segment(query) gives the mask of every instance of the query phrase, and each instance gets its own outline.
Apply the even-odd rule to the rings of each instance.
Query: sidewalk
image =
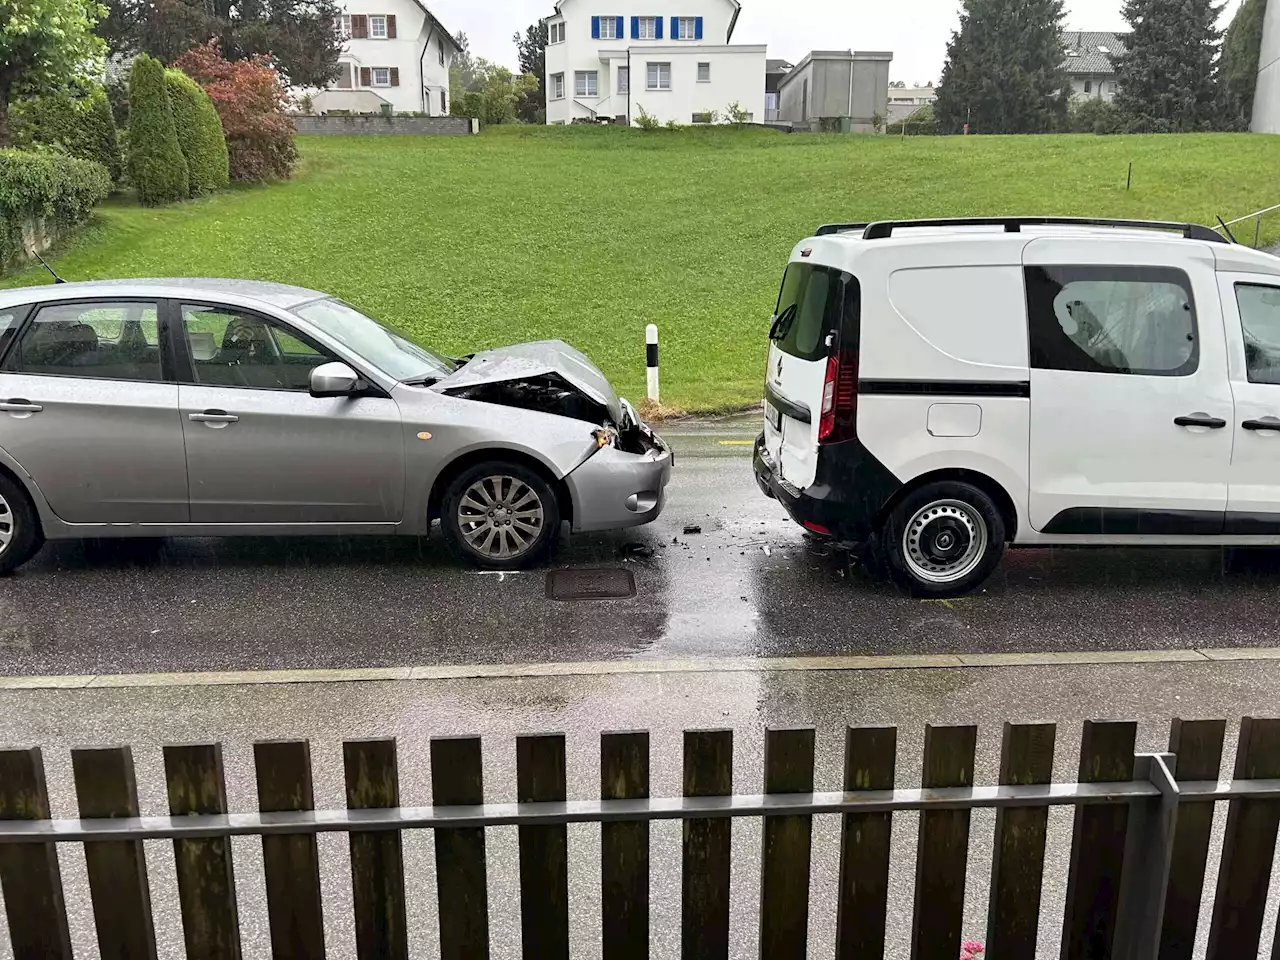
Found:
[[[254,798],[251,743],[262,738],[309,738],[312,744],[317,806],[343,804],[341,740],[397,736],[403,804],[429,804],[428,738],[465,732],[485,736],[486,797],[494,801],[514,800],[514,735],[563,730],[567,736],[569,798],[590,798],[599,787],[598,735],[601,730],[648,729],[651,733],[653,795],[678,793],[682,729],[731,726],[735,732],[735,790],[747,794],[761,790],[762,730],[769,726],[817,726],[817,790],[838,790],[844,724],[899,726],[898,786],[918,786],[924,724],[978,723],[977,783],[995,782],[1001,722],[1056,721],[1055,777],[1074,781],[1081,722],[1086,718],[1138,719],[1140,751],[1166,747],[1169,718],[1228,718],[1228,746],[1222,769],[1230,771],[1239,716],[1279,714],[1280,659],[1213,661],[1193,659],[1149,662],[879,669],[813,669],[792,661],[780,671],[764,661],[723,671],[685,670],[649,665],[647,672],[580,669],[566,676],[545,668],[526,676],[517,668],[485,671],[497,675],[448,679],[197,685],[143,685],[74,689],[6,689],[0,693],[0,744],[43,746],[55,816],[75,816],[68,748],[123,743],[133,745],[143,814],[166,813],[160,747],[164,742],[223,741],[231,809],[251,810]],[[599,957],[599,828],[570,827],[571,927],[575,957]],[[488,833],[493,957],[519,957],[518,867],[513,828]],[[679,824],[659,823],[652,828],[653,957],[678,957],[678,926],[659,919],[679,916]],[[814,827],[810,921],[811,957],[833,956],[838,818],[821,817]],[[733,956],[755,956],[760,823],[739,821],[734,826]],[[433,956],[437,922],[431,837],[417,832],[404,840],[413,955]],[[330,956],[354,955],[347,839],[333,834],[320,839]],[[259,842],[237,839],[235,850],[246,958],[268,955]],[[916,818],[896,818],[890,901],[899,905],[889,932],[892,957],[905,957],[913,889]],[[1056,957],[1071,815],[1062,809],[1051,814],[1040,951]],[[182,955],[171,844],[147,843],[161,957]],[[966,905],[966,936],[984,939],[994,813],[980,810],[973,817],[970,848],[973,865]],[[96,956],[80,850],[70,845],[61,851],[77,956]],[[9,957],[7,937],[0,936],[0,957]],[[1211,895],[1205,899],[1202,932],[1206,927]]]

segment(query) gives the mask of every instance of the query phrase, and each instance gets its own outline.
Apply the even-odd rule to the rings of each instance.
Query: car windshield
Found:
[[[411,340],[407,335],[370,318],[348,304],[336,299],[327,299],[309,303],[295,309],[295,313],[344,345],[373,366],[401,381],[443,378],[457,369],[456,364],[447,358]]]

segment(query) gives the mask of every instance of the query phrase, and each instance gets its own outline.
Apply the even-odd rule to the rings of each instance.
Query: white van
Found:
[[[1230,243],[1208,228],[1191,224],[1050,218],[987,218],[830,225],[794,247],[770,330],[763,431],[753,461],[759,486],[813,534],[872,548],[899,582],[920,596],[955,596],[980,584],[997,564],[1006,545],[1280,545],[1280,258]]]

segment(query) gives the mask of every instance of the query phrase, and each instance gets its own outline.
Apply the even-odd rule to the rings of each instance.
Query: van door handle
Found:
[[[1176,417],[1173,421],[1175,425],[1183,427],[1205,427],[1213,429],[1219,429],[1226,426],[1226,421],[1220,418],[1199,414],[1194,414],[1190,415]]]
[[[219,424],[233,423],[238,422],[238,416],[230,414],[223,410],[217,409],[210,409],[200,413],[189,414],[189,419],[194,422],[199,422]]]
[[[35,413],[42,412],[43,406],[22,398],[15,398],[5,401],[0,401],[0,411],[14,413]]]
[[[1266,418],[1246,420],[1242,422],[1241,427],[1246,430],[1255,431],[1262,431],[1267,430],[1280,432],[1280,419],[1273,417],[1264,417]]]

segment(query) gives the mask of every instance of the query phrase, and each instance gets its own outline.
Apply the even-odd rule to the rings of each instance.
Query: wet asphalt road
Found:
[[[1280,635],[1280,554],[1211,549],[1090,551],[1057,549],[1014,552],[980,594],[950,602],[920,602],[872,580],[839,555],[811,542],[755,485],[749,465],[751,422],[671,434],[678,464],[665,516],[644,529],[566,539],[553,565],[624,567],[636,576],[635,598],[602,602],[554,602],[545,597],[545,570],[504,576],[477,573],[453,561],[440,539],[265,538],[52,544],[18,574],[0,581],[0,674],[57,674],[580,661],[632,658],[1053,651],[1269,645]]]

